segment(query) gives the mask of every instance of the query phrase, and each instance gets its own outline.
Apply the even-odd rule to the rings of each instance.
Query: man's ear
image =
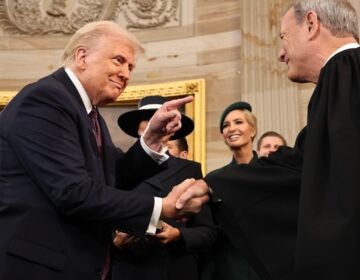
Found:
[[[320,26],[320,22],[316,12],[312,11],[309,11],[306,16],[305,21],[308,31],[308,39],[311,40],[316,37],[319,31]]]
[[[186,151],[181,151],[179,155],[179,157],[184,159],[188,159],[188,152]]]
[[[87,50],[83,47],[78,47],[80,48],[76,49],[74,56],[75,60],[75,64],[81,69],[85,69],[86,64]]]

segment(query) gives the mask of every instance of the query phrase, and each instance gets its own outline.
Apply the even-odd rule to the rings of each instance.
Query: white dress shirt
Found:
[[[334,56],[339,53],[345,50],[350,49],[356,48],[360,47],[360,45],[357,43],[349,43],[347,44],[346,44],[339,48],[333,53],[330,55],[326,61],[323,66],[325,66],[328,61]]]

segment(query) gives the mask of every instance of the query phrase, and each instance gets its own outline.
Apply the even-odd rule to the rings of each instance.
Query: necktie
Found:
[[[105,280],[109,278],[108,277],[110,273],[111,263],[111,259],[109,249],[108,250],[107,255],[105,261],[102,271],[101,276],[101,280]]]
[[[93,108],[89,114],[90,121],[93,134],[94,134],[97,145],[98,150],[101,156],[102,152],[102,143],[100,127],[99,122],[99,118],[97,108],[93,107]]]
[[[102,155],[102,143],[100,127],[99,122],[99,117],[98,112],[96,107],[93,107],[89,115],[91,127],[96,140],[98,150],[100,155]],[[101,274],[101,280],[106,280],[109,275],[111,264],[109,248],[107,254],[105,261]]]

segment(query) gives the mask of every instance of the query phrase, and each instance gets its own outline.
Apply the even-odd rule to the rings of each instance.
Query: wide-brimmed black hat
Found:
[[[138,133],[138,129],[140,122],[146,120],[150,120],[153,115],[157,109],[161,107],[163,103],[167,101],[165,97],[159,96],[146,96],[139,101],[137,110],[128,111],[118,117],[118,124],[121,129],[126,133],[131,136],[137,138],[139,137]],[[181,128],[169,139],[172,140],[182,138],[186,136],[192,132],[194,128],[194,123],[190,118],[183,114],[181,114]]]

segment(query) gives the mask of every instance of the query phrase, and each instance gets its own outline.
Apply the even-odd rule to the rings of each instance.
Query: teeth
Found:
[[[235,140],[239,138],[241,136],[237,135],[231,135],[229,138],[229,140]]]

